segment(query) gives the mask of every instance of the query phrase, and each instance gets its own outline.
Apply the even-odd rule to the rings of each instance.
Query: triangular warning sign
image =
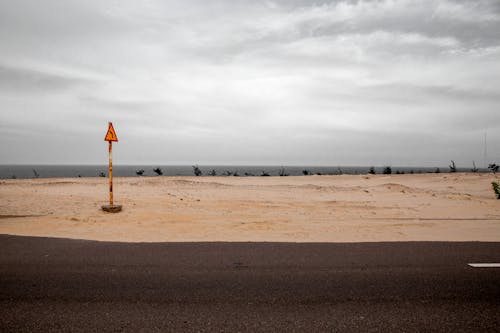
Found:
[[[109,122],[109,125],[107,133],[104,140],[107,141],[112,141],[117,142],[118,140],[116,133],[111,122]]]

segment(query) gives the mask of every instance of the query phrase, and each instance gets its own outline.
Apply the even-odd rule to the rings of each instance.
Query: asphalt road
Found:
[[[471,332],[500,332],[500,268],[471,268],[466,263],[477,262],[500,262],[500,243],[413,242],[326,244],[264,243],[113,243],[0,235],[0,332],[44,332],[48,331],[95,332],[111,331],[144,332],[180,332],[184,331],[233,332],[285,331],[290,332],[361,332]]]

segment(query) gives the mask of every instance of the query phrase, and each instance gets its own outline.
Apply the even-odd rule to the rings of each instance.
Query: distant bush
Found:
[[[238,177],[239,177],[239,175],[238,171],[234,171],[233,174],[233,176]]]
[[[145,171],[144,169],[139,169],[141,170],[137,170],[135,171],[136,175],[141,176],[143,175]]]
[[[384,174],[392,174],[392,168],[389,166],[388,166],[384,168],[383,173]]]
[[[99,172],[99,177],[106,177],[106,174],[103,172]]]
[[[493,190],[495,193],[497,197],[497,199],[500,199],[500,185],[496,182],[492,182],[491,185],[492,183]]]
[[[305,175],[311,175],[312,174],[309,170],[305,169],[303,171],[302,169],[302,174]]]
[[[161,169],[162,168],[157,167],[159,168],[154,168],[153,170],[156,174],[160,176],[164,174],[163,173]]]
[[[435,173],[440,173],[441,172],[439,166],[437,169],[436,167]]]
[[[36,169],[32,169],[32,170],[34,174],[35,179],[36,178],[40,178],[38,177],[40,176]]]
[[[471,172],[476,173],[478,172],[478,169],[475,164],[475,161],[473,161],[473,169],[472,167]]]
[[[217,174],[216,170],[214,169],[212,169],[208,174],[211,176],[216,176]]]
[[[488,169],[490,169],[494,174],[499,171],[500,166],[494,163],[493,164],[489,164]]]
[[[232,176],[233,174],[234,173],[228,170],[227,170],[222,174],[225,176]]]
[[[264,171],[262,171],[261,176],[270,176],[270,174],[268,172]]]
[[[254,174],[253,173],[245,172],[244,175],[247,176],[254,176]]]
[[[342,169],[339,167],[337,169],[338,172],[337,173],[338,175],[342,175],[343,173]]]
[[[196,166],[192,166],[194,174],[196,175],[194,176],[200,176],[202,175],[202,171],[201,170],[198,166],[199,165],[194,165]]]
[[[281,169],[280,167],[279,176],[287,176],[290,174],[286,174],[285,171],[284,167],[282,165]]]
[[[368,172],[370,174],[376,174],[375,168],[373,166],[371,167],[370,168]]]
[[[455,163],[452,159],[451,161],[451,165],[450,163],[449,168],[451,173],[455,173],[457,170]]]

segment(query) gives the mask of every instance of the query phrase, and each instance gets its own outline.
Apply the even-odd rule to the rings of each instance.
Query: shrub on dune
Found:
[[[202,171],[201,170],[198,166],[199,165],[194,165],[196,166],[192,166],[194,174],[196,175],[194,176],[200,176],[202,175]]]
[[[499,171],[500,166],[494,163],[493,164],[489,164],[488,169],[490,169],[494,174]]]
[[[500,199],[500,185],[496,182],[492,182],[493,191],[494,191],[497,197],[497,199]]]

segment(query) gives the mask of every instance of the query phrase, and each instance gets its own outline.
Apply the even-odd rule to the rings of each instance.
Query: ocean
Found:
[[[245,166],[237,165],[233,166],[221,165],[200,165],[199,168],[202,172],[202,176],[211,176],[214,169],[217,176],[261,176],[266,174],[272,176],[279,176],[281,172],[286,175],[295,176],[304,175],[305,169],[310,174],[334,175],[345,174],[368,174],[370,167],[364,166]],[[49,178],[94,177],[107,176],[108,170],[108,165],[0,165],[0,179],[6,179]],[[143,176],[157,176],[153,169],[160,168],[164,176],[194,176],[193,166],[189,165],[113,165],[113,175],[120,177],[134,177],[138,176],[136,172],[144,169]],[[435,173],[436,167],[391,167],[393,173]],[[375,167],[375,172],[379,174],[383,173],[384,167]],[[449,172],[448,168],[441,167],[439,172]],[[463,172],[467,172],[471,170],[466,168],[460,169],[456,171]],[[485,172],[489,170],[480,169],[479,172]]]

